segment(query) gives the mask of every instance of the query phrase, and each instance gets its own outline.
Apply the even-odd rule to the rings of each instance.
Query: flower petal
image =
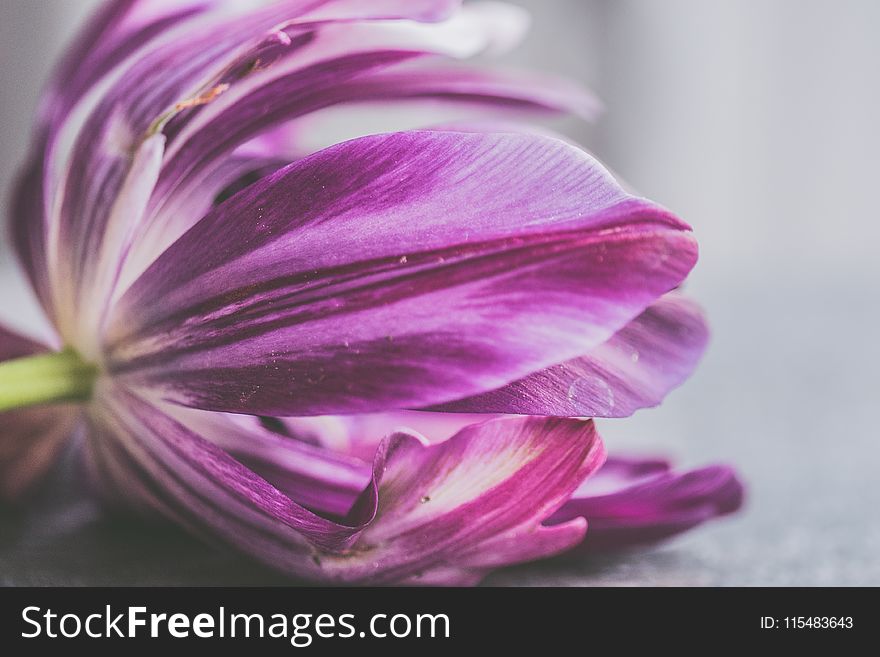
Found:
[[[429,446],[412,434],[397,433],[384,442],[373,468],[379,483],[379,514],[358,542],[357,551],[323,560],[324,570],[340,572],[345,577],[372,584],[397,582],[457,585],[475,584],[491,568],[554,555],[579,543],[587,526],[583,519],[575,518],[550,528],[541,526],[540,521],[565,501],[579,482],[590,475],[604,461],[604,450],[590,421],[538,418],[498,419],[467,427],[445,442]]]
[[[267,430],[248,416],[240,416],[193,410],[177,406],[168,406],[164,409],[173,418],[194,432],[221,448],[238,461],[274,485],[298,503],[317,513],[337,518],[344,518],[360,494],[369,485],[372,474],[369,461],[375,453],[378,441],[365,460],[287,437]]]
[[[732,513],[742,506],[744,489],[735,472],[728,466],[717,465],[680,473],[672,471],[669,464],[659,459],[629,459],[609,458],[597,476],[591,479],[548,521],[549,525],[585,516],[589,524],[588,537],[573,551],[577,553],[599,552],[653,543],[680,533],[714,518]],[[618,486],[617,490],[609,491],[609,484]]]
[[[673,293],[663,297],[601,345],[586,355],[546,369],[494,391],[474,397],[445,404],[432,410],[460,413],[495,413],[581,417],[626,417],[639,409],[658,405],[668,393],[686,380],[696,367],[708,341],[708,330],[701,311],[692,301]]]
[[[409,412],[364,416],[283,419],[282,429],[297,439],[289,440],[256,429],[255,418],[189,410],[178,407],[168,410],[177,416],[199,421],[200,432],[300,502],[307,496],[309,508],[336,515],[343,515],[354,501],[359,481],[361,489],[369,477],[369,468],[364,461],[345,457],[335,449],[321,449],[300,441],[311,440],[320,445],[333,441],[333,436],[343,432],[351,450],[364,455],[379,451],[381,461],[395,439],[412,442],[418,457],[418,463],[400,461],[397,467],[406,478],[418,472],[420,482],[431,470],[425,445],[429,439],[438,455],[446,449],[450,462],[465,464],[469,459],[474,464],[486,462],[485,456],[451,455],[455,440],[463,443],[470,435],[470,446],[476,448],[497,447],[513,439],[514,428],[531,421],[535,440],[556,440],[555,430],[545,420],[504,420],[476,425],[485,417],[435,413]],[[568,523],[551,527],[534,524],[501,532],[492,538],[463,549],[454,559],[455,566],[432,567],[419,576],[401,580],[421,584],[470,584],[478,582],[488,569],[542,558],[562,552],[580,540],[586,524],[573,517]],[[345,474],[339,473],[331,460],[329,470],[334,473],[320,485],[308,481],[304,473],[328,472],[328,467],[320,463],[321,459],[337,459],[344,464]],[[394,514],[381,515],[375,522],[387,522],[390,535],[403,531],[396,516],[403,508],[396,508]],[[452,490],[469,488],[466,480],[483,481],[483,477],[460,472],[461,478],[447,484]],[[250,430],[249,438],[228,428],[227,420],[237,421]],[[380,533],[376,525],[370,525],[354,550]],[[590,474],[597,468],[603,457],[598,451],[592,455]],[[441,501],[435,496],[419,496],[419,505]],[[386,501],[382,494],[385,484],[380,484],[380,511]],[[407,494],[414,499],[421,489],[416,487]],[[381,437],[393,430],[393,438],[382,441]],[[373,470],[381,473],[382,466],[378,461]],[[387,469],[380,481],[387,482],[389,476]],[[325,566],[330,567],[334,560],[324,558]],[[409,513],[417,511],[422,507],[411,505]],[[329,480],[334,482],[333,490],[326,487]],[[416,533],[412,528],[403,533]]]
[[[316,580],[368,583],[473,583],[492,567],[552,554],[570,547],[581,539],[586,525],[580,518],[548,528],[541,525],[601,463],[605,453],[590,421],[523,418],[493,421],[468,427],[444,443],[428,446],[414,434],[394,434],[383,443],[360,496],[355,490],[358,463],[317,449],[309,454],[299,445],[263,434],[247,434],[231,418],[149,403],[138,396],[104,386],[99,392],[99,405],[91,410],[93,470],[102,477],[104,487],[131,502],[160,512],[206,538],[228,544],[284,572]],[[344,518],[332,519],[309,511],[294,496],[307,476],[312,476],[313,495],[328,490],[336,495],[349,485],[349,510]],[[209,437],[237,451],[237,459],[254,461],[270,478],[269,482],[235,460]],[[296,456],[305,456],[309,464],[297,463]]]
[[[662,294],[679,284],[696,260],[696,246],[685,225],[664,209],[626,194],[590,156],[566,144],[533,136],[413,132],[365,138],[330,148],[267,177],[215,209],[169,249],[120,300],[108,324],[107,345],[111,369],[134,384],[159,387],[167,399],[199,408],[267,415],[316,415],[426,406],[492,390],[528,374],[586,352],[605,341]]]
[[[132,154],[138,151],[142,141],[150,135],[152,124],[179,102],[204,92],[201,86],[210,81],[212,71],[221,72],[223,63],[234,61],[233,53],[283,16],[277,8],[273,13],[263,10],[245,18],[224,21],[216,17],[207,23],[203,33],[187,33],[189,38],[172,40],[148,51],[106,83],[107,88],[87,96],[68,117],[55,128],[41,148],[46,212],[43,229],[58,326],[66,341],[76,341],[79,333],[89,331],[79,326],[82,317],[78,307],[90,297],[88,285],[94,264],[93,254],[100,252],[116,198],[128,179],[133,163]]]
[[[80,319],[75,328],[67,330],[67,338],[76,345],[82,356],[96,361],[100,355],[100,333],[112,292],[119,278],[122,254],[126,253],[132,234],[142,217],[154,187],[161,165],[165,139],[161,133],[145,139],[133,155],[129,169],[110,208],[102,237],[96,244],[90,258],[90,266],[81,268],[79,276],[80,294],[76,307]]]
[[[33,289],[48,318],[55,318],[46,255],[46,241],[43,180],[43,161],[39,158],[33,158],[19,173],[12,192],[12,206],[7,219],[11,243]]]
[[[12,499],[18,497],[39,480],[54,461],[64,443],[76,429],[79,421],[79,409],[68,404],[10,411],[0,413],[0,499]],[[0,326],[0,361],[26,356],[45,351],[45,347],[23,336],[11,332]]]
[[[56,123],[65,117],[80,98],[115,67],[134,55],[182,22],[189,20],[188,30],[200,29],[199,22],[190,19],[197,18],[203,21],[207,17],[257,9],[262,4],[269,4],[268,0],[134,0],[107,0],[95,13],[65,53],[44,96],[41,108],[41,119],[44,124]],[[368,3],[336,0],[314,1],[297,0],[285,4],[290,16],[309,14],[313,20],[355,19],[376,14],[392,17],[410,17],[417,20],[439,20],[445,18],[459,3],[452,0],[389,0]]]
[[[215,0],[110,0],[103,3],[64,54],[42,99],[40,110],[40,123],[47,129],[65,119],[71,110],[87,91],[117,66],[176,24],[207,10]]]
[[[44,187],[52,196],[46,204],[50,211],[44,226],[49,269],[61,333],[72,342],[89,327],[79,327],[79,304],[88,302],[93,263],[91,256],[100,251],[113,211],[113,202],[125,185],[133,166],[132,156],[144,141],[181,113],[190,115],[248,76],[254,62],[289,45],[289,39],[276,28],[292,22],[343,21],[365,18],[431,17],[455,4],[447,0],[423,0],[409,3],[391,0],[367,3],[350,0],[287,0],[263,3],[219,2],[220,10],[201,13],[165,34],[160,43],[126,62],[103,81],[100,89],[88,95],[52,130],[40,148],[44,158]]]
[[[217,180],[222,180],[231,160],[247,161],[247,157],[221,156],[237,147],[241,155],[284,164],[344,140],[385,132],[367,119],[364,103],[382,106],[374,111],[385,119],[378,125],[423,128],[426,118],[436,114],[439,101],[444,105],[441,115],[447,122],[459,112],[470,118],[491,112],[497,129],[500,111],[572,112],[593,117],[597,106],[593,98],[580,87],[550,78],[488,69],[457,67],[435,62],[405,62],[420,65],[406,66],[388,64],[410,55],[394,52],[383,55],[348,57],[290,74],[284,81],[290,85],[282,90],[275,81],[272,93],[254,93],[243,98],[197,131],[167,164],[162,182],[154,197],[150,217],[144,222],[122,274],[122,289],[206,213],[180,199],[209,198]],[[342,115],[345,138],[321,125],[329,118],[326,107],[346,107],[350,113]],[[247,112],[247,103],[255,103],[261,113]],[[264,129],[285,117],[286,123],[270,130]],[[401,116],[401,106],[413,116],[408,120]],[[432,111],[420,106],[420,102],[432,102]]]
[[[269,156],[269,149],[260,152],[255,149],[246,152],[236,153],[215,162],[205,171],[205,175],[189,181],[180,187],[162,203],[160,208],[153,208],[145,224],[139,227],[137,239],[133,243],[120,276],[130,277],[133,260],[141,258],[143,263],[149,263],[155,258],[154,254],[160,253],[177,238],[206,214],[212,207],[229,198],[239,191],[288,164],[290,159],[282,160]]]
[[[337,522],[318,515],[299,504],[230,456],[226,452],[156,406],[107,382],[102,382],[98,391],[98,403],[89,413],[91,469],[102,478],[97,487],[119,500],[163,514],[205,538],[224,542],[282,570],[303,576],[314,576],[315,568],[310,556],[317,550],[337,551],[350,547],[376,511],[368,505],[353,511],[350,518]]]
[[[545,75],[452,63],[436,58],[426,58],[406,62],[362,75],[328,89],[326,95],[315,94],[310,97],[311,111],[261,135],[246,144],[243,149],[257,149],[259,153],[286,154],[289,162],[340,142],[374,134],[414,129],[436,129],[439,124],[459,132],[470,131],[482,120],[481,132],[539,132],[536,125],[518,126],[516,130],[505,129],[524,114],[573,114],[592,121],[600,112],[601,104],[589,91],[568,81]]]
[[[13,359],[36,354],[47,350],[47,348],[30,338],[15,332],[0,325],[0,362]]]
[[[573,85],[521,75],[459,70],[437,65],[403,67],[399,65],[430,54],[461,58],[478,54],[491,46],[497,26],[490,21],[494,13],[479,12],[480,5],[469,5],[445,23],[427,25],[411,21],[293,22],[265,42],[263,50],[239,58],[242,64],[229,67],[232,72],[244,67],[244,73],[233,75],[234,85],[206,105],[176,114],[163,129],[170,143],[167,160],[153,198],[151,218],[145,221],[123,274],[123,289],[162,252],[202,216],[181,214],[167,208],[173,199],[208,180],[227,154],[281,124],[335,104],[359,101],[425,98],[463,101],[523,109],[559,109],[559,104],[578,110],[592,102],[589,96]],[[285,152],[266,148],[262,156],[281,157]],[[391,68],[389,77],[381,74]]]
[[[248,422],[255,422],[273,432],[308,444],[321,446],[333,451],[368,460],[372,458],[382,440],[391,433],[415,433],[423,436],[433,444],[446,440],[468,425],[486,421],[493,417],[485,414],[458,414],[445,412],[397,411],[384,413],[330,416],[281,418],[256,418],[249,416],[237,416]]]

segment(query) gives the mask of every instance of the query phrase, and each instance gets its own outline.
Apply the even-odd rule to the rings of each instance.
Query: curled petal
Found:
[[[499,388],[530,373],[583,354],[603,343],[657,298],[679,284],[696,261],[696,245],[683,223],[660,207],[626,194],[592,157],[566,144],[529,135],[464,134],[430,131],[368,137],[329,148],[264,178],[211,212],[163,254],[118,301],[108,323],[107,346],[111,369],[134,385],[157,387],[166,399],[204,409],[282,416],[364,412],[436,404]]]
[[[379,514],[360,539],[357,550],[325,561],[325,568],[367,583],[403,582],[460,585],[476,583],[489,569],[558,554],[580,542],[587,525],[580,517],[547,528],[538,519],[549,515],[570,495],[577,483],[591,474],[604,461],[604,451],[590,421],[536,418],[494,420],[466,427],[447,441],[429,446],[412,434],[395,433],[381,447],[374,466],[374,478],[379,481]]]
[[[75,430],[79,422],[79,411],[75,406],[59,405],[4,412],[0,414],[0,499],[10,499],[18,497],[39,480],[54,461],[64,443]],[[47,349],[43,346],[25,337],[11,332],[0,326],[0,361],[36,354]]]
[[[732,469],[726,466],[712,466],[686,472],[675,472],[667,460],[656,458],[626,458],[617,456],[610,458],[575,491],[571,498],[545,524],[551,528],[558,522],[572,521],[582,517],[589,523],[585,540],[570,550],[573,555],[623,548],[652,543],[685,531],[713,518],[735,512],[742,504],[743,486]],[[438,443],[485,416],[422,412],[398,412],[379,414],[337,417],[278,419],[267,423],[272,429],[297,440],[326,445],[350,455],[362,455],[375,449],[380,437],[389,431],[418,431]],[[480,549],[479,558],[488,565],[496,552],[491,549]],[[536,537],[529,545],[535,547],[541,542]]]
[[[549,525],[579,517],[586,517],[589,524],[588,537],[573,550],[577,553],[598,552],[654,543],[687,530],[711,519],[737,511],[743,503],[744,489],[735,472],[728,466],[716,465],[679,473],[672,470],[667,462],[659,459],[631,459],[609,458],[597,476],[586,482],[564,506],[548,521]]]
[[[548,528],[541,525],[601,463],[605,453],[590,421],[551,419],[509,419],[467,427],[447,441],[430,447],[416,434],[395,433],[382,443],[371,470],[359,470],[358,462],[327,454],[325,450],[303,451],[303,445],[258,433],[247,436],[245,426],[223,416],[157,406],[120,389],[104,389],[100,407],[92,409],[92,466],[105,490],[168,516],[205,538],[230,545],[283,572],[315,580],[368,583],[474,583],[492,567],[557,553],[581,541],[586,523],[578,518]],[[301,503],[302,484],[310,477],[311,509]],[[349,507],[344,516],[334,513],[347,488]],[[235,459],[211,438],[235,450]],[[357,476],[365,476],[360,494],[355,488]],[[267,479],[242,464],[251,462]],[[330,496],[322,505],[317,498],[322,491]]]
[[[486,520],[472,521],[462,516],[464,501],[455,495],[462,489],[470,497],[475,482],[481,490],[492,488],[495,482],[486,476],[506,476],[505,471],[494,473],[494,462],[503,462],[506,449],[514,456],[528,442],[555,450],[565,431],[572,431],[573,447],[579,447],[578,430],[594,430],[581,421],[553,421],[536,418],[496,420],[475,425],[482,417],[418,412],[332,418],[283,419],[285,430],[298,439],[288,440],[258,431],[246,418],[228,417],[249,427],[250,439],[225,429],[219,415],[176,408],[172,412],[192,422],[197,416],[202,434],[221,444],[234,456],[301,502],[307,496],[309,508],[338,515],[351,507],[357,482],[370,479],[366,462],[301,441],[331,442],[345,433],[350,450],[357,453],[378,452],[373,466],[374,480],[379,482],[379,515],[343,560],[331,554],[320,557],[328,576],[337,569],[344,580],[378,583],[403,582],[422,584],[474,584],[490,569],[555,555],[575,545],[583,535],[585,524],[577,517],[564,524],[547,528],[534,520],[548,512],[539,505],[538,481],[545,476],[554,505],[567,498],[564,489],[555,487],[564,473],[526,477],[524,471],[504,483],[506,492],[517,486],[517,494],[524,497],[534,488],[531,500],[525,505],[534,515],[526,525],[503,530],[501,525],[515,523],[512,508],[504,518],[495,517],[482,533],[474,528]],[[466,538],[448,547],[455,557],[443,557],[443,551],[426,554],[425,546],[442,547],[450,525],[460,527],[463,534],[470,523],[474,525]],[[575,479],[587,478],[598,467],[605,455],[598,444]],[[488,495],[483,495],[479,513],[492,517]],[[326,475],[322,484],[303,473]],[[485,541],[478,538],[493,531],[498,533]],[[456,514],[447,513],[444,506],[456,506]],[[509,467],[525,467],[515,458]],[[379,439],[393,429],[397,429],[388,439]],[[402,543],[403,536],[412,537],[412,543]],[[566,459],[561,452],[552,458]],[[458,471],[447,471],[452,463]]]
[[[684,382],[696,367],[708,341],[708,330],[701,310],[695,303],[673,292],[661,298],[604,343],[586,355],[543,370],[495,391],[442,405],[433,410],[460,413],[493,413],[601,417],[626,417],[639,409],[658,405],[669,392]]]

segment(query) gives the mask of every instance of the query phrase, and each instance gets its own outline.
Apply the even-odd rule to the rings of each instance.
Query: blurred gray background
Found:
[[[695,227],[703,253],[688,288],[705,305],[713,327],[713,342],[698,374],[660,408],[599,425],[611,450],[668,454],[691,466],[717,460],[736,463],[749,486],[748,507],[739,515],[648,551],[578,563],[553,562],[507,570],[491,576],[490,584],[610,585],[880,585],[880,447],[873,413],[878,410],[880,234],[876,179],[880,170],[880,75],[880,3],[870,0],[517,0],[532,10],[535,26],[526,44],[506,60],[567,74],[591,86],[603,100],[607,111],[593,127],[567,121],[561,126],[642,193],[673,209]],[[31,509],[0,514],[0,583],[272,583],[279,578],[252,565],[203,548],[171,529],[146,530],[103,518],[87,501],[72,494],[63,476],[57,486],[40,494]],[[51,63],[95,0],[0,0],[0,181],[5,191],[24,152],[39,88]],[[0,317],[18,325],[31,324],[36,315],[4,246],[0,244]]]

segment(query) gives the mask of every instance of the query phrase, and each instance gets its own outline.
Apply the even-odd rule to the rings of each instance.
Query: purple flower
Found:
[[[587,417],[620,417],[657,403],[691,373],[708,335],[699,308],[675,292],[696,261],[697,248],[686,224],[658,205],[628,193],[587,153],[561,140],[509,125],[509,117],[531,112],[595,112],[593,97],[565,82],[451,62],[509,46],[524,27],[522,12],[493,2],[459,8],[454,0],[277,0],[273,2],[111,0],[76,41],[50,84],[39,112],[32,158],[21,179],[12,216],[14,243],[58,340],[45,346],[0,329],[0,490],[11,498],[39,478],[69,434],[85,427],[83,459],[95,489],[110,502],[162,514],[203,537],[234,547],[284,572],[320,581],[472,584],[493,567],[559,554],[581,545],[588,521],[593,526],[583,550],[656,540],[738,507],[742,488],[726,468],[674,475],[664,467],[608,461],[599,476],[622,475],[623,489],[596,497],[582,483],[604,463],[603,445]],[[364,136],[316,150],[309,137],[328,114],[367,104],[408,108],[428,101],[445,112],[440,127]],[[401,408],[422,411],[406,415],[449,425],[426,433],[395,427]],[[462,418],[458,413],[517,416]]]

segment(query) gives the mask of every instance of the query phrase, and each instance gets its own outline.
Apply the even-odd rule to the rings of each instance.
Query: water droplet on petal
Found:
[[[570,385],[567,392],[567,397],[574,404],[580,406],[589,406],[594,414],[599,415],[609,414],[615,406],[614,392],[604,379],[594,376],[587,376],[575,380]]]

